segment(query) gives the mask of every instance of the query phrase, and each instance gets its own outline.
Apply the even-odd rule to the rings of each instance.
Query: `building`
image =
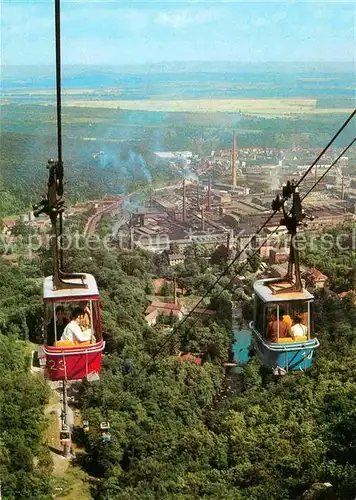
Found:
[[[153,300],[151,305],[146,308],[145,315],[145,319],[147,323],[151,325],[156,323],[158,316],[160,315],[168,317],[173,316],[174,318],[179,320],[182,319],[186,311],[182,305],[178,303],[172,302],[165,302],[158,300]]]
[[[174,266],[179,264],[183,264],[185,260],[185,256],[182,254],[169,254],[168,257],[170,266]]]
[[[305,285],[321,289],[325,287],[328,277],[322,273],[317,269],[313,268],[309,268],[303,265],[300,265],[301,276],[305,281]],[[284,278],[286,275],[288,267],[288,263],[287,262],[283,264],[275,264],[271,266],[270,271],[270,276],[273,278]]]

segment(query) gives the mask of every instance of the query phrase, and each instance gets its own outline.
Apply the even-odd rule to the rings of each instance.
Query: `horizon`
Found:
[[[62,62],[64,66],[149,66],[173,64],[206,64],[213,60],[215,64],[263,64],[297,64],[343,63],[350,64],[355,61],[354,34],[354,21],[355,7],[353,2],[297,2],[198,2],[194,1],[161,3],[153,1],[137,2],[89,2],[85,4],[80,0],[62,1],[61,14],[62,48]],[[3,0],[1,22],[2,37],[1,52],[2,68],[17,66],[28,67],[53,65],[55,60],[54,39],[54,9],[52,0],[14,2]],[[331,53],[334,61],[329,61]]]

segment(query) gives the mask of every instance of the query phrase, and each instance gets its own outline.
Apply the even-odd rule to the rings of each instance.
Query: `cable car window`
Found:
[[[46,344],[50,346],[54,346],[60,341],[71,341],[75,344],[83,342],[96,343],[95,333],[101,329],[98,324],[97,305],[97,301],[91,301],[52,302],[46,303],[45,316],[45,332]],[[67,325],[73,320],[81,329],[77,331],[81,334],[79,339],[72,335],[68,335]],[[74,313],[78,316],[73,317]]]
[[[292,337],[303,337],[307,336],[309,340],[312,331],[311,328],[311,309],[312,303],[307,301],[284,301],[282,302],[269,304],[266,308],[265,323],[263,331],[266,338],[272,342],[279,342],[279,338]]]

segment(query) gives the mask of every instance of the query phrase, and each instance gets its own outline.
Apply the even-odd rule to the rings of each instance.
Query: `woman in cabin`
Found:
[[[83,312],[83,317],[81,321],[80,326],[84,332],[89,329],[90,329],[91,325],[91,314],[89,304],[88,302],[79,302],[78,305],[82,310]]]
[[[307,328],[302,322],[303,320],[301,316],[297,315],[294,319],[294,324],[291,328],[290,330],[292,338],[294,339],[297,337],[302,337],[307,335]]]
[[[65,327],[61,340],[65,340],[73,342],[74,344],[84,342],[90,341],[92,335],[90,329],[84,330],[81,328],[81,324],[84,318],[84,314],[82,309],[77,307],[73,310],[72,315],[72,319],[70,323]]]

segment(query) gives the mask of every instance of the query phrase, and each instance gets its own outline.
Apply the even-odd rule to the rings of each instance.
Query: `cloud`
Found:
[[[212,10],[197,11],[193,11],[188,9],[183,10],[167,11],[158,13],[154,20],[158,24],[165,26],[171,27],[175,29],[182,29],[189,25],[196,24],[203,24],[212,20],[216,17],[216,12]]]

